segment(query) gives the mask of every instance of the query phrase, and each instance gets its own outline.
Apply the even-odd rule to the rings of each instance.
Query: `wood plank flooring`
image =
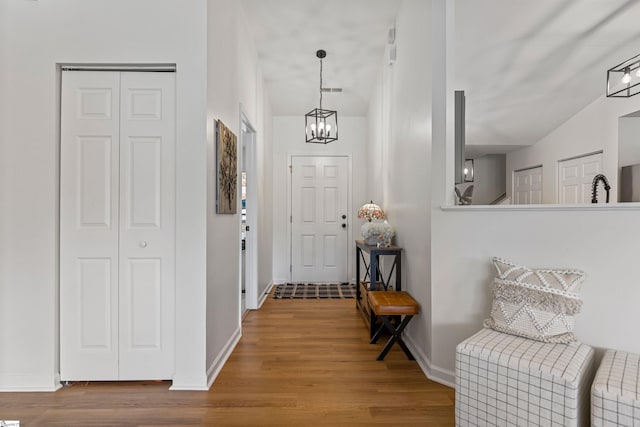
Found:
[[[218,426],[301,426],[322,425],[341,426],[376,425],[399,426],[454,426],[454,390],[426,379],[415,361],[408,361],[399,348],[394,346],[384,361],[375,360],[385,340],[369,345],[367,331],[353,300],[275,300],[269,297],[262,308],[247,315],[243,323],[243,337],[209,392],[169,391],[170,382],[75,383],[54,393],[0,393],[0,419],[21,420],[21,426],[111,426],[115,425],[140,426],[195,425]]]

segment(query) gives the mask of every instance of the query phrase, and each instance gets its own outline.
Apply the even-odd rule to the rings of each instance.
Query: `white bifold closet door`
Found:
[[[119,380],[172,379],[174,370],[175,253],[175,73],[165,72],[62,71],[61,134],[60,270],[60,328],[61,380]]]

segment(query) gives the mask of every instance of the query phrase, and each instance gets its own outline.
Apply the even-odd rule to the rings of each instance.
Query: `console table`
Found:
[[[359,309],[369,329],[371,339],[375,333],[376,318],[369,306],[367,294],[369,290],[401,290],[401,256],[402,248],[395,246],[380,248],[374,245],[368,245],[362,240],[356,240],[356,276],[357,280],[356,299],[356,308]],[[385,256],[392,257],[392,263],[388,275],[383,276],[380,265]],[[364,256],[368,253],[368,257]],[[364,269],[360,268],[364,265]]]

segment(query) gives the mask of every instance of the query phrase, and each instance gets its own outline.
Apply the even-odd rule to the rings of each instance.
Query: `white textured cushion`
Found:
[[[580,311],[582,303],[579,293],[585,275],[583,271],[568,269],[533,269],[510,262],[500,258],[494,258],[493,262],[498,274],[493,281],[493,302],[490,318],[484,321],[485,326],[498,331],[544,342],[567,343],[577,341],[573,333],[574,315]]]
[[[567,344],[545,343],[487,329],[483,329],[456,346],[456,426],[539,426],[550,427],[587,426],[589,417],[589,392],[593,376],[594,350],[587,345],[577,342]]]
[[[593,427],[606,426],[622,426],[627,427],[640,426],[640,355],[623,351],[607,350],[602,360],[592,385],[591,408],[591,419]]]

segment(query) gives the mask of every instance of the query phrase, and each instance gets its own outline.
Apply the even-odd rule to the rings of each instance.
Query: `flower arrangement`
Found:
[[[382,222],[368,222],[362,225],[361,232],[365,240],[368,245],[376,245],[379,247],[386,247],[390,246],[392,239],[395,235],[395,231],[391,225],[386,221]]]
[[[365,204],[359,208],[358,213],[358,218],[363,219],[367,219],[368,222],[370,222],[374,219],[380,220],[385,218],[385,214],[381,207],[371,201],[369,203]]]

